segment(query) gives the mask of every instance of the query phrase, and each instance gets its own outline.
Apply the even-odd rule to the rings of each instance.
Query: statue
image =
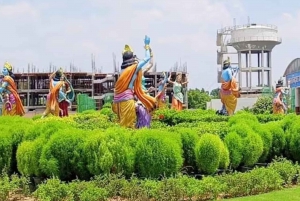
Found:
[[[143,74],[142,69],[149,61],[151,58],[150,38],[146,35],[144,41],[145,46],[146,56],[143,60],[139,61],[137,60],[136,56],[134,56],[132,48],[126,44],[122,54],[123,58],[123,62],[121,66],[121,73],[115,85],[114,96],[112,107],[113,112],[117,114],[119,121],[120,125],[125,127],[132,128],[136,128],[136,122],[141,116],[137,115],[136,108],[134,93],[136,95],[137,99],[141,102],[148,114],[155,109],[156,103],[156,99],[146,94],[142,87],[142,78]]]
[[[283,114],[287,112],[287,108],[283,101],[283,97],[285,94],[284,90],[283,89],[283,81],[281,80],[280,79],[276,85],[276,87],[275,94],[273,100],[273,114]]]
[[[230,63],[230,59],[229,58],[223,62],[223,68],[221,77],[222,81],[220,92],[220,95],[221,101],[223,105],[221,110],[218,114],[226,115],[230,116],[234,114],[237,104],[237,98],[241,97],[239,92],[240,90],[238,86],[235,78],[234,73],[237,68],[236,69],[231,67]]]
[[[166,106],[166,100],[165,91],[168,79],[168,75],[164,72],[163,73],[163,78],[160,79],[158,85],[158,95],[157,93],[156,97],[158,104],[158,108],[161,109],[165,108]]]
[[[17,115],[22,116],[25,114],[25,111],[21,100],[19,95],[18,94],[17,87],[14,81],[15,77],[13,73],[13,69],[11,64],[7,62],[5,62],[2,72],[4,76],[2,80],[1,81],[1,85],[0,89],[2,106],[2,115],[5,116],[13,116]]]
[[[51,74],[49,77],[50,84],[49,85],[49,94],[47,95],[46,108],[42,116],[42,119],[50,113],[55,116],[59,116],[60,112],[66,112],[62,110],[64,110],[59,107],[59,102],[63,101],[67,101],[69,105],[74,98],[74,92],[72,88],[71,87],[71,92],[67,93],[66,94],[63,90],[63,86],[67,83],[70,87],[72,85],[67,80],[63,74],[63,73],[62,69],[59,69],[59,70]]]
[[[169,83],[173,84],[173,92],[172,103],[172,107],[170,108],[180,111],[183,109],[183,97],[182,86],[188,83],[187,76],[186,78],[186,82],[182,82],[182,73],[177,73],[176,75],[176,79],[173,83],[173,81],[171,81],[171,71],[168,80]]]
[[[60,113],[59,114],[60,117],[68,116],[68,107],[72,108],[71,107],[72,103],[74,100],[75,95],[74,90],[71,84],[65,76],[63,75],[60,80],[63,81],[63,86],[62,84],[61,91],[63,93],[60,93],[58,102],[59,102]]]
[[[150,48],[150,57],[151,57],[148,65],[145,69],[144,71],[143,69],[142,84],[142,88],[147,95],[149,95],[149,93],[153,91],[153,87],[150,87],[148,90],[146,87],[146,78],[144,77],[145,73],[147,73],[153,66],[153,54]]]

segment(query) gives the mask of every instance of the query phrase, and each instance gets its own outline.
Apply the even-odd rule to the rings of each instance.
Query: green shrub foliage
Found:
[[[222,155],[222,143],[221,139],[217,136],[212,134],[205,134],[203,135],[202,135],[198,143],[197,143],[195,151],[196,155],[196,160],[198,168],[204,173],[208,174],[212,174],[215,173],[220,164],[220,160]]]

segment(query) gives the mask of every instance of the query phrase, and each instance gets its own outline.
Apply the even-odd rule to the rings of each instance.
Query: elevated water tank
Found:
[[[276,26],[274,25],[263,25],[253,24],[249,24],[247,25],[240,25],[236,26],[231,30],[231,34],[230,45],[232,45],[237,51],[241,51],[241,52],[250,50],[249,49],[249,45],[251,46],[250,49],[253,51],[260,51],[264,48],[264,51],[270,51],[277,45],[281,43],[281,39],[278,35],[278,31]]]

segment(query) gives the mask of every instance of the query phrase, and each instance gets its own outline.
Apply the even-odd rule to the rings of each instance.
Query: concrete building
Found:
[[[115,83],[119,76],[119,72],[113,73],[98,73],[76,72],[65,72],[65,74],[72,85],[76,94],[86,94],[95,100],[96,104],[96,109],[100,109],[104,103],[105,96],[112,96],[114,88]],[[19,94],[24,106],[27,111],[40,110],[45,109],[46,101],[46,97],[49,91],[49,76],[51,73],[37,73],[15,73],[15,81],[17,85]],[[152,86],[156,89],[159,80],[162,76],[162,72],[150,72],[145,74],[147,88]],[[172,99],[172,86],[168,85],[166,92],[168,98],[170,103]],[[185,102],[184,107],[186,108],[188,104],[187,93],[184,93],[184,98]],[[76,97],[75,95],[75,100],[72,106],[72,111],[77,110]],[[183,74],[183,81],[187,73],[185,69],[180,69]],[[172,73],[172,80],[174,80],[176,75],[177,70]],[[151,93],[154,97],[157,93],[157,91]]]

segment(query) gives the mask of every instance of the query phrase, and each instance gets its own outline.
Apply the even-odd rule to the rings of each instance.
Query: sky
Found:
[[[187,62],[189,77],[189,88],[204,88],[208,91],[218,87],[217,78],[217,55],[216,36],[217,30],[223,27],[233,25],[233,19],[236,18],[236,24],[246,24],[249,16],[251,22],[259,24],[273,24],[278,26],[279,34],[282,39],[282,43],[274,48],[272,57],[273,73],[273,79],[277,80],[284,72],[289,63],[294,59],[300,56],[300,1],[273,0],[154,0],[74,0],[70,1],[52,0],[0,0],[0,44],[1,48],[0,57],[0,62],[9,61],[14,67],[15,71],[26,71],[29,63],[35,65],[39,72],[48,71],[50,63],[56,66],[69,67],[71,62],[80,70],[91,72],[91,54],[95,55],[96,68],[101,69],[103,73],[113,73],[113,52],[120,64],[122,60],[121,53],[125,44],[131,45],[139,59],[144,57],[143,41],[145,34],[151,38],[151,45],[154,55],[154,59],[157,64],[157,71],[168,71],[177,62]]]

